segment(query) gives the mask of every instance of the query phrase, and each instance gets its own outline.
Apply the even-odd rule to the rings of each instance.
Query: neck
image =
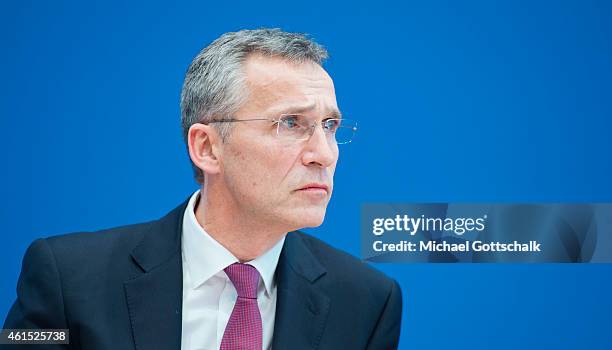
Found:
[[[261,222],[242,213],[238,213],[231,201],[223,200],[213,200],[214,197],[207,188],[203,187],[200,192],[200,199],[196,202],[195,213],[196,220],[209,235],[232,253],[241,262],[248,262],[262,255],[278,242],[286,233],[287,231],[270,229],[270,225]]]

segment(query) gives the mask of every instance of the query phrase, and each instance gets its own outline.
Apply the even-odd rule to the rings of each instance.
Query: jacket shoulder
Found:
[[[100,288],[100,281],[110,282],[110,279],[119,281],[135,274],[136,268],[132,261],[131,252],[144,238],[156,221],[145,222],[115,227],[96,231],[66,233],[36,240],[45,242],[49,250],[49,255],[53,260],[65,286],[69,290],[74,290],[91,285],[96,285],[91,289]]]
[[[56,254],[61,254],[64,252],[73,255],[81,252],[87,254],[94,254],[98,252],[108,253],[108,249],[130,250],[134,248],[156,221],[151,221],[120,226],[99,230],[67,233],[63,234],[50,236],[45,238],[49,245]]]
[[[381,298],[386,299],[394,286],[399,288],[399,285],[394,280],[365,262],[355,257],[328,244],[317,238],[305,233],[297,231],[299,237],[321,263],[330,276],[329,280],[333,281],[346,290],[350,290],[353,292],[361,292],[377,298]]]

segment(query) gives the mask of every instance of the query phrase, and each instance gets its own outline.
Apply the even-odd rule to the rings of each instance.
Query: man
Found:
[[[302,35],[267,29],[226,33],[198,54],[187,71],[181,99],[183,133],[200,190],[160,220],[91,233],[78,233],[36,240],[26,252],[17,290],[19,296],[9,313],[3,328],[69,328],[72,349],[397,349],[401,312],[401,290],[396,282],[354,258],[296,229],[321,225],[333,188],[333,176],[341,144],[349,142],[356,128],[353,122],[342,118],[337,106],[332,80],[320,64],[327,56],[326,50]]]

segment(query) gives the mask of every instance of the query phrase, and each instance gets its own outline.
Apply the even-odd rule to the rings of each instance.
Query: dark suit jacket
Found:
[[[180,349],[182,310],[182,270],[181,243],[182,221],[187,201],[159,220],[90,233],[76,233],[35,240],[25,254],[17,288],[17,299],[9,312],[3,328],[69,328],[71,349]],[[399,339],[402,302],[400,288],[396,282],[351,256],[333,248],[315,238],[300,232],[292,232],[287,235],[277,266],[277,307],[272,348],[278,349],[396,349]],[[60,345],[49,345],[47,349],[61,349]]]

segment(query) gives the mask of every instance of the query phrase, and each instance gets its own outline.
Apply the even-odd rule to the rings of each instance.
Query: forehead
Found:
[[[321,66],[313,62],[296,63],[279,57],[270,57],[257,54],[253,54],[246,58],[244,65],[244,70],[248,92],[248,98],[244,107],[252,112],[283,112],[298,108],[309,109],[320,112],[338,111],[333,82],[331,78]]]

